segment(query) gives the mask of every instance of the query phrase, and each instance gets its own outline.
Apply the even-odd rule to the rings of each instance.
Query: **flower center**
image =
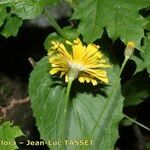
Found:
[[[84,66],[82,64],[76,63],[71,63],[69,64],[72,70],[73,69],[74,69],[78,71],[83,71],[84,70]]]
[[[83,65],[82,64],[69,62],[70,69],[69,73],[69,77],[72,81],[73,80],[78,77],[79,72],[84,70],[85,69]]]

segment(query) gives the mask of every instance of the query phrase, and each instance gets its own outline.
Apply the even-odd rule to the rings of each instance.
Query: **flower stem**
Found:
[[[73,80],[69,80],[67,87],[66,95],[65,102],[65,111],[64,109],[65,113],[66,115],[67,110],[68,102],[70,94],[71,87]]]
[[[149,131],[150,131],[150,128],[149,128],[138,122],[131,118],[125,114],[123,114],[125,118],[126,118],[132,122],[133,122],[143,128]],[[125,55],[125,58],[122,64],[119,75],[120,76],[129,58],[130,57],[126,57]]]
[[[150,131],[150,128],[149,128],[142,124],[131,118],[125,114],[124,113],[124,117],[131,121],[132,122],[133,122],[143,128],[149,131]]]
[[[60,27],[56,21],[50,13],[45,9],[43,13],[44,13],[45,17],[47,18],[49,22],[57,31],[63,38],[68,39],[67,35],[66,34]]]
[[[129,58],[127,57],[126,56],[123,62],[119,73],[119,78],[121,74]]]
[[[64,103],[64,117],[63,128],[62,132],[63,130],[62,136],[62,140],[64,140],[65,140],[65,135],[66,125],[65,127],[67,116],[68,104],[70,93],[71,88],[73,80],[69,80],[68,83],[67,88],[66,95]],[[63,150],[65,150],[65,148],[64,141],[63,142]]]

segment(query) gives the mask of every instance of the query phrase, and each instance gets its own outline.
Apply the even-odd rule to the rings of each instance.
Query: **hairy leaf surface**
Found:
[[[73,82],[68,109],[66,122],[63,122],[64,102],[65,95],[66,89],[66,85],[62,79],[60,79],[56,76],[52,76],[48,73],[50,69],[50,65],[46,56],[38,63],[34,70],[31,74],[29,86],[29,93],[34,116],[36,118],[36,122],[41,135],[41,138],[46,141],[51,140],[56,140],[58,141],[62,139],[62,134],[63,130],[62,127],[64,123],[66,127],[65,134],[65,139],[74,140],[83,140],[88,139],[93,141],[92,145],[66,145],[65,150],[76,150],[74,149],[83,150],[99,150],[103,149],[112,150],[114,149],[114,145],[118,137],[118,124],[122,117],[123,98],[120,91],[120,81],[117,75],[118,73],[118,67],[113,66],[109,71],[110,84],[107,86],[101,85],[98,87],[94,87],[89,84],[81,84],[76,80]],[[62,145],[53,146],[49,146],[51,150],[60,150]]]

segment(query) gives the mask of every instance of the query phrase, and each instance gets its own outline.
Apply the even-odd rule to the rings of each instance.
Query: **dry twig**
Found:
[[[22,104],[30,102],[29,101],[29,97],[25,97],[27,98],[17,100],[13,99],[13,100],[9,102],[11,103],[7,106],[5,107],[1,107],[0,105],[0,119],[2,119],[6,117],[7,116],[7,112],[13,109],[17,106]]]
[[[34,68],[36,66],[36,62],[33,58],[29,57],[28,60],[32,67]]]

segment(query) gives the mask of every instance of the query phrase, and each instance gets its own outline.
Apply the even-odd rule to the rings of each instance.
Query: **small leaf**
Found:
[[[142,57],[136,56],[137,55],[132,55],[130,59],[134,61],[136,64],[136,69],[134,73],[135,74],[139,72],[140,72],[145,69]]]
[[[24,19],[22,20],[29,19],[33,19],[41,14],[43,10],[46,5],[52,5],[56,4],[61,0],[15,0],[11,9],[11,12],[17,15],[18,17]]]
[[[0,138],[1,142],[0,146],[0,150],[15,150],[17,147],[15,140],[15,138],[23,135],[23,134],[19,127],[15,126],[12,126],[12,123],[11,123],[7,121],[8,122],[4,122],[0,127]],[[1,144],[5,142],[6,143],[10,143],[8,144]]]
[[[146,75],[141,72],[139,73],[138,73],[130,80],[125,83],[122,88],[122,92],[125,98],[124,103],[124,105],[125,107],[130,106],[137,105],[144,101],[144,100],[150,96],[150,80],[147,74]]]
[[[144,40],[144,45],[143,49],[144,53],[143,55],[144,63],[144,67],[147,68],[147,69],[150,74],[150,58],[149,60],[150,56],[150,34],[147,38],[146,36]]]
[[[5,19],[7,15],[6,8],[4,5],[0,5],[0,15],[1,13],[0,18],[0,26],[2,26]]]
[[[48,50],[51,45],[51,43],[50,42],[55,40],[63,42],[67,39],[62,39],[64,38],[60,36],[55,32],[51,34],[46,38],[44,45],[45,49]],[[68,38],[68,40],[72,41],[72,40],[77,38],[79,35],[76,29],[72,29],[72,28],[68,26],[68,27],[63,28],[63,30],[67,36]]]
[[[39,3],[38,1],[32,0],[15,0],[15,2],[12,7],[11,9],[11,13],[13,13],[17,15],[18,17],[24,19],[22,20],[27,19],[32,19],[36,17],[42,13],[44,5],[43,7],[43,3]]]
[[[49,49],[51,45],[51,41],[56,41],[54,40],[59,41],[63,41],[64,39],[55,32],[53,33],[52,33],[49,35],[48,36],[45,41],[44,44],[45,49],[48,50]]]
[[[147,23],[145,27],[146,30],[150,31],[150,16],[145,19],[147,19]]]
[[[2,32],[1,30],[1,34],[7,38],[8,37],[12,36],[16,36],[18,32],[19,28],[22,24],[22,20],[16,16],[12,16],[8,15],[6,19],[6,24],[5,22]]]
[[[148,35],[148,36],[144,38],[144,46],[142,47],[142,51],[140,52],[141,56],[141,58],[140,58],[136,56],[132,56],[131,58],[134,62],[135,60],[136,66],[136,72],[134,73],[142,71],[143,69],[147,69],[147,70],[150,74],[150,58],[149,60],[150,56],[150,35]]]
[[[130,120],[126,118],[125,118],[121,121],[121,125],[125,126],[129,126],[133,124],[134,123]],[[131,118],[135,120],[137,119],[133,118]]]

